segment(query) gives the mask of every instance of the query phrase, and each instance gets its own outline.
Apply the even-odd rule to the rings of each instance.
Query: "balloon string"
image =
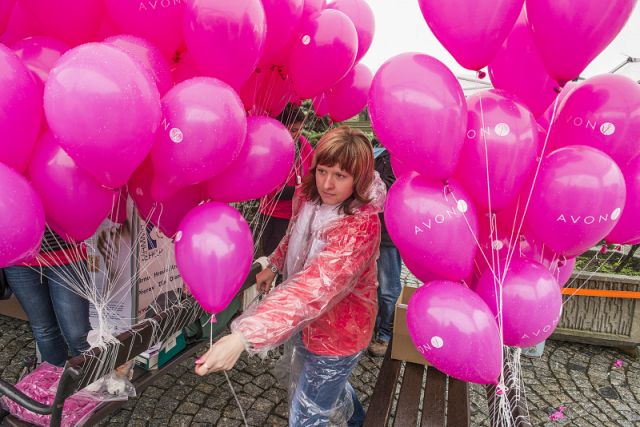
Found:
[[[242,407],[235,391],[232,384],[226,371],[223,371],[226,378],[227,382],[234,397],[238,407],[241,413],[244,423],[245,426],[248,427],[248,423],[246,419],[245,413]]]
[[[226,371],[223,371],[229,387],[234,397],[238,407],[241,413],[244,423],[244,425],[248,427],[248,423],[246,419],[245,413],[235,391],[232,384]],[[213,340],[213,324],[217,323],[216,315],[212,313],[210,321],[211,325],[210,332],[210,347],[212,346]]]

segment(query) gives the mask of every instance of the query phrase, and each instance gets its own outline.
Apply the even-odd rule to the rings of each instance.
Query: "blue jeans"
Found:
[[[296,346],[296,352],[294,365],[301,364],[301,370],[299,378],[291,400],[289,418],[289,427],[325,426],[329,424],[332,415],[349,405],[349,400],[353,405],[353,413],[348,421],[348,427],[358,427],[362,425],[366,413],[358,399],[355,391],[348,381],[349,376],[359,360],[360,353],[352,356],[324,356],[311,353],[300,344]]]
[[[89,304],[87,300],[69,289],[67,282],[78,283],[82,280],[78,270],[87,271],[84,267],[76,265],[36,267],[13,266],[5,269],[7,281],[26,313],[29,320],[36,343],[44,361],[57,366],[63,366],[67,360],[68,348],[73,357],[88,349],[87,335],[90,329],[89,314]]]
[[[398,248],[391,246],[380,246],[380,254],[377,262],[379,287],[378,288],[378,303],[379,309],[376,321],[377,339],[384,342],[389,342],[391,338],[392,334],[395,306],[402,289],[400,277],[401,272],[402,262]]]

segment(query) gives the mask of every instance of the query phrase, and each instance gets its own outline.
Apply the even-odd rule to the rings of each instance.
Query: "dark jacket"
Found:
[[[391,166],[389,150],[383,149],[376,149],[375,165],[375,169],[379,174],[382,180],[385,184],[388,190],[396,180],[396,179]],[[384,220],[384,212],[379,214],[381,225],[381,246],[395,246],[388,233]]]

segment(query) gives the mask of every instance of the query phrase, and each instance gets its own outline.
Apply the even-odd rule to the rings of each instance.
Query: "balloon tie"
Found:
[[[484,79],[486,76],[486,72],[481,70],[478,70],[477,73],[477,77],[480,79]]]

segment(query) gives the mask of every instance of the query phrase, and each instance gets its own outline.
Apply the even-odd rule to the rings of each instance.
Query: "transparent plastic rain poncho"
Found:
[[[345,215],[332,207],[298,199],[294,199],[294,213],[285,237],[270,258],[270,262],[284,273],[285,281],[269,293],[264,300],[252,306],[241,316],[232,323],[231,331],[243,335],[248,353],[263,355],[291,339],[286,347],[284,359],[290,356],[290,399],[296,392],[302,364],[301,355],[309,353],[315,356],[326,356],[326,367],[317,370],[319,380],[329,380],[340,373],[331,371],[337,358],[352,357],[356,361],[363,349],[367,347],[371,339],[377,311],[377,276],[376,261],[379,253],[380,225],[378,214],[382,209],[386,195],[385,185],[377,175],[368,193],[371,202],[355,209],[353,215]],[[349,393],[342,392],[332,409],[316,407],[310,399],[297,399],[305,402],[307,414],[325,416],[339,424],[338,419],[348,419],[353,410]],[[314,425],[313,421],[302,424]]]

